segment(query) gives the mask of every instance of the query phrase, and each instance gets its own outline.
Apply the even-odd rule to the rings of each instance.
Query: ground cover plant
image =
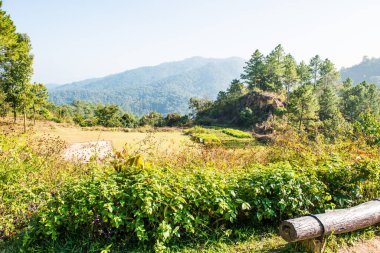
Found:
[[[59,148],[53,148],[58,141],[54,139],[30,141],[29,136],[1,135],[1,152],[0,167],[2,184],[1,209],[1,247],[41,251],[82,245],[80,249],[99,251],[109,246],[117,252],[125,247],[139,251],[187,251],[191,248],[203,247],[200,243],[212,240],[212,246],[218,251],[217,241],[231,250],[227,243],[239,242],[261,228],[268,227],[270,232],[269,238],[275,238],[276,227],[282,219],[309,213],[322,212],[327,209],[348,207],[376,197],[379,193],[380,162],[376,159],[365,157],[358,158],[346,157],[338,152],[343,147],[335,146],[336,158],[323,159],[323,152],[314,155],[323,160],[313,159],[306,163],[299,155],[299,161],[289,161],[284,152],[292,153],[290,141],[287,147],[276,146],[282,152],[266,154],[273,159],[260,162],[252,160],[247,164],[235,160],[238,153],[231,153],[230,165],[224,167],[221,157],[227,157],[226,148],[205,146],[202,153],[187,151],[187,159],[180,155],[158,156],[148,162],[136,162],[132,153],[122,152],[110,163],[77,165],[64,162],[59,159]],[[35,148],[44,141],[45,150]],[[284,242],[267,247],[282,247]],[[227,152],[246,152],[241,150],[231,149]],[[293,151],[299,153],[301,149],[297,146]],[[329,144],[329,150],[323,151],[330,153],[333,147]],[[250,150],[250,154],[263,155]],[[374,153],[376,148],[367,147]],[[251,224],[248,229],[245,224]]]

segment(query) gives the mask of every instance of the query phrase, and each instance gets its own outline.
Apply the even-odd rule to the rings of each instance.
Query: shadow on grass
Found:
[[[172,241],[167,247],[166,252],[177,252],[192,253],[205,252],[209,253],[224,252],[261,252],[265,253],[306,252],[292,244],[286,243],[281,237],[276,234],[276,229],[271,227],[259,228],[253,228],[248,226],[233,227],[225,229],[221,232],[210,231],[204,234],[199,234],[193,237],[179,238]],[[131,253],[153,252],[153,244],[143,244],[126,240],[99,239],[95,240],[89,238],[92,236],[79,235],[73,236],[72,235],[55,241],[48,239],[44,239],[34,243],[29,243],[28,246],[23,246],[21,235],[18,239],[16,235],[12,240],[0,241],[0,253],[10,253],[23,251],[30,252],[133,252]]]

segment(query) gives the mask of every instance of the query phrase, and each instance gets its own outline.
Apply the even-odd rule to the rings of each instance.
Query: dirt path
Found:
[[[92,156],[96,155],[98,159],[103,159],[111,155],[112,155],[112,145],[111,141],[93,141],[95,142],[90,142],[76,143],[69,146],[64,152],[64,159],[67,160],[71,160],[84,162],[88,162]]]
[[[339,250],[338,253],[380,253],[380,238],[377,237],[370,240],[365,241],[356,243],[355,245],[349,247],[345,247]]]

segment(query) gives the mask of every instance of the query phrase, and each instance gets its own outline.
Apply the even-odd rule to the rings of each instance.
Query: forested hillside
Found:
[[[353,80],[354,84],[357,84],[364,81],[377,84],[379,87],[380,85],[380,58],[373,58],[363,57],[363,58],[362,62],[358,64],[348,68],[343,68],[341,71],[341,75],[343,79],[350,77]]]
[[[189,98],[195,96],[215,99],[218,91],[225,89],[230,81],[235,78],[239,77],[244,64],[244,60],[236,57],[225,59],[209,59],[198,57],[194,57],[182,61],[166,63],[151,67],[144,67],[109,76],[103,78],[93,79],[67,84],[56,88],[49,91],[50,96],[50,100],[58,104],[67,104],[77,100],[82,100],[91,102],[111,104],[116,104],[126,111],[140,115],[152,111],[156,111],[165,114],[173,112],[185,113],[188,109],[188,102]]]

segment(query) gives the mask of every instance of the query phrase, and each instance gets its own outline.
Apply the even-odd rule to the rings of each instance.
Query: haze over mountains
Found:
[[[214,99],[220,90],[225,90],[233,79],[238,78],[242,72],[245,60],[241,58],[235,57],[224,59],[218,59],[194,57],[181,61],[165,63],[155,66],[147,67],[143,67],[100,78],[90,79],[63,85],[58,87],[48,86],[50,99],[57,104],[65,104],[73,102],[75,100],[82,100],[92,102],[99,102],[109,104],[117,104],[126,111],[141,115],[150,111],[156,111],[164,114],[172,112],[184,113],[188,111],[188,102],[191,97],[206,97],[210,99]]]
[[[143,67],[104,77],[85,80],[59,86],[55,85],[47,85],[50,96],[50,100],[58,104],[67,104],[77,100],[82,100],[90,102],[110,104],[117,104],[125,111],[141,115],[151,111],[156,111],[164,114],[172,112],[184,113],[188,112],[188,102],[191,97],[205,97],[211,99],[215,99],[219,91],[226,89],[232,80],[239,77],[245,64],[245,60],[241,58],[235,57],[220,59],[194,57],[180,61],[164,63],[156,66]],[[380,58],[372,58],[364,57],[362,62],[349,68],[342,68],[341,75],[343,80],[348,77],[352,78],[355,84],[365,81],[375,83],[380,86]]]
[[[341,71],[341,75],[343,80],[349,77],[353,79],[354,84],[357,84],[361,82],[366,81],[370,83],[374,83],[380,86],[380,58],[373,58],[363,57],[363,58],[362,62],[358,64],[348,68],[343,68]]]

